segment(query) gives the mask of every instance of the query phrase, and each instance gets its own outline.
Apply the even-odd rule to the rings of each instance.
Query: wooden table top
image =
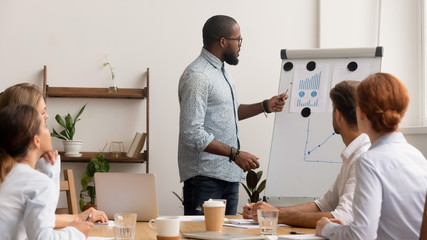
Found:
[[[156,240],[156,232],[149,227],[147,222],[137,222],[136,227],[136,233],[135,240]],[[205,231],[204,221],[182,221],[180,225],[180,229],[181,233],[198,232]],[[90,232],[89,236],[104,237],[114,237],[114,227],[105,225],[95,225],[93,229]],[[223,232],[232,233],[246,234],[251,235],[260,235],[259,228],[255,228],[249,229],[233,227],[223,226]],[[277,231],[277,235],[289,235],[291,231],[313,234],[315,233],[315,229],[306,228],[286,227],[278,227]],[[241,216],[226,216],[226,218],[241,218]],[[181,237],[182,240],[186,238]]]

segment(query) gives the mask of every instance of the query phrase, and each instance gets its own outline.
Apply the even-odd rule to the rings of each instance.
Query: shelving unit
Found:
[[[107,88],[90,88],[68,87],[52,87],[47,84],[47,67],[45,64],[43,71],[43,94],[45,98],[49,97],[72,98],[97,98],[120,99],[146,99],[146,131],[147,135],[146,142],[146,150],[136,158],[130,158],[125,156],[116,158],[111,157],[106,154],[104,154],[106,160],[112,163],[146,163],[146,173],[149,173],[149,100],[149,68],[147,68],[146,73],[147,84],[145,88],[119,88],[117,93],[109,93]],[[97,156],[98,152],[82,152],[82,157],[66,157],[61,151],[60,153],[62,162],[89,162],[91,158]]]

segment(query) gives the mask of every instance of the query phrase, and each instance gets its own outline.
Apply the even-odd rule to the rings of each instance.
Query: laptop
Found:
[[[213,232],[208,231],[206,232],[199,232],[187,233],[183,233],[183,236],[187,238],[201,239],[212,240],[263,240],[267,238],[265,236],[253,235],[249,235],[234,233]]]
[[[109,219],[114,219],[114,214],[121,212],[132,212],[137,213],[137,221],[147,221],[158,217],[158,206],[156,189],[155,174],[128,173],[105,173],[97,172],[94,176],[95,181],[96,197],[97,205],[98,209],[105,212]]]

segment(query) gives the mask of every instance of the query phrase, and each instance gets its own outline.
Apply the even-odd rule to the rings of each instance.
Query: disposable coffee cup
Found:
[[[210,231],[221,232],[222,230],[225,214],[225,201],[221,199],[214,200],[210,199],[209,200],[204,202],[203,206],[204,210],[205,224],[206,231]]]

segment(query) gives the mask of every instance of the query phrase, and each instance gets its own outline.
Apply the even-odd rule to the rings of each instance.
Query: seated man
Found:
[[[358,129],[356,115],[356,88],[359,82],[353,81],[342,81],[329,91],[333,106],[333,125],[335,133],[340,134],[346,147],[341,155],[343,163],[340,171],[333,185],[324,196],[316,201],[295,206],[279,207],[279,223],[301,227],[308,227],[312,228],[316,227],[316,222],[322,217],[342,219],[345,223],[350,223],[353,219],[352,207],[353,196],[356,183],[355,174],[355,162],[360,155],[369,149],[370,145],[369,137]],[[257,219],[256,209],[265,208],[276,208],[264,202],[248,204],[244,207],[243,217]]]

